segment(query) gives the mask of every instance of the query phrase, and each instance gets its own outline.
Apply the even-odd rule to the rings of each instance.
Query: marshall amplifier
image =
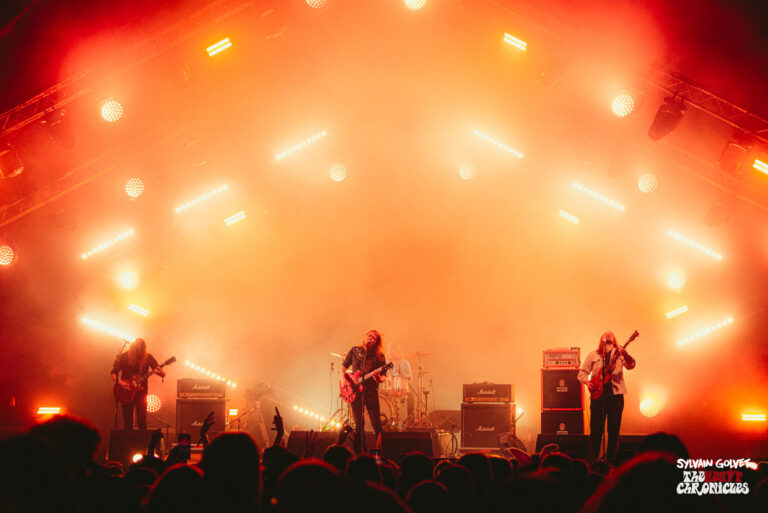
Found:
[[[511,421],[510,412],[514,405],[506,404],[461,404],[461,446],[476,448],[499,448],[501,435],[511,431]]]
[[[195,443],[199,437],[200,429],[204,421],[210,412],[214,412],[214,424],[208,432],[210,441],[218,434],[224,431],[227,420],[225,406],[225,399],[196,399],[178,398],[176,408],[176,425],[177,433],[188,433],[192,435],[192,442]]]
[[[497,403],[507,403],[514,402],[514,386],[510,384],[494,384],[487,383],[483,384],[463,384],[463,401],[466,403],[488,402]]]
[[[576,368],[580,367],[580,353],[579,348],[573,348],[569,349],[561,348],[563,349],[549,350],[545,350],[543,353],[543,368]]]
[[[583,392],[583,386],[578,380],[578,369],[542,369],[542,410],[581,410],[584,408]]]
[[[557,411],[545,411],[541,412],[541,434],[567,435],[584,434],[584,414],[583,410],[575,411],[568,411],[561,410]]]
[[[177,396],[180,398],[218,398],[223,399],[226,395],[226,387],[225,382],[212,379],[187,378],[177,380]]]

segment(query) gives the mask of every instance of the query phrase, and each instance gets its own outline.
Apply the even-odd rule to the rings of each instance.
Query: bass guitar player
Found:
[[[581,383],[587,385],[591,397],[590,412],[590,438],[594,456],[598,457],[607,419],[607,446],[605,456],[611,463],[615,457],[624,404],[624,395],[627,391],[623,373],[623,369],[632,370],[636,365],[635,359],[627,353],[626,348],[639,334],[636,330],[623,347],[618,345],[614,334],[610,330],[601,336],[598,348],[587,355],[580,368],[578,378]]]

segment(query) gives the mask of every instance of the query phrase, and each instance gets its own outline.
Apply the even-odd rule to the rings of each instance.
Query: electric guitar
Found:
[[[358,393],[362,391],[362,383],[367,379],[371,378],[374,374],[378,372],[384,375],[388,369],[392,368],[393,364],[394,363],[390,362],[385,365],[371,371],[363,376],[360,370],[359,370],[353,374],[344,373],[340,383],[340,395],[345,402],[350,403],[354,401]]]
[[[171,357],[156,368],[148,370],[147,372],[142,375],[134,375],[125,381],[129,382],[128,389],[119,383],[119,379],[114,385],[113,392],[116,399],[120,404],[127,404],[133,401],[135,396],[136,392],[143,390],[144,388],[141,384],[157,371],[165,366],[172,364],[176,361],[176,357]]]
[[[594,400],[598,399],[603,395],[604,385],[610,383],[615,364],[619,355],[619,351],[615,350],[604,373],[602,368],[594,373],[587,384],[590,394],[591,399]],[[624,349],[635,339],[639,336],[639,332],[636,329],[622,347]]]

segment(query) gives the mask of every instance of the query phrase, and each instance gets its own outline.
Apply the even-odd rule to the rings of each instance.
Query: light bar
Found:
[[[244,211],[241,211],[224,220],[227,227],[246,218]]]
[[[60,413],[61,409],[60,407],[39,407],[37,413],[37,415],[56,415]]]
[[[91,250],[86,253],[81,254],[82,259],[86,259],[90,257],[95,254],[99,253],[104,250],[118,242],[123,240],[128,237],[132,236],[134,233],[134,229],[130,229],[115,237],[97,246]]]
[[[688,311],[687,305],[686,307],[685,305],[677,309],[667,313],[666,314],[667,319],[671,319],[672,318]]]
[[[579,224],[579,218],[573,215],[562,210],[560,210],[559,215],[565,219],[570,221],[574,223],[575,224]]]
[[[722,260],[723,256],[713,250],[695,242],[678,233],[673,230],[668,230],[668,234],[677,240],[684,242],[693,247],[718,260]]]
[[[129,304],[128,309],[136,313],[145,317],[147,317],[150,311],[146,309],[134,304]]]
[[[765,162],[759,159],[755,159],[755,160],[752,167],[759,171],[763,173],[768,174],[768,163]]]
[[[609,205],[618,210],[622,211],[626,210],[624,206],[584,186],[577,182],[573,182],[573,187]]]
[[[229,416],[232,417],[236,417],[238,414],[239,410],[236,408],[230,408],[229,411]]]
[[[519,158],[523,158],[525,156],[521,152],[483,133],[478,130],[474,130],[474,134],[492,143]]]
[[[275,156],[276,160],[281,160],[300,149],[301,149],[313,143],[327,135],[327,131],[323,131],[319,133],[290,148],[280,153]]]
[[[236,383],[226,379],[218,374],[187,360],[185,361],[185,365],[195,370],[200,372],[213,379],[224,382],[229,386],[233,388],[237,387]]]
[[[226,38],[210,46],[206,49],[208,53],[211,57],[232,46],[232,44],[229,39],[230,38]]]
[[[742,414],[742,421],[755,422],[765,422],[766,420],[766,415],[764,414]]]
[[[527,48],[527,44],[526,42],[507,33],[504,33],[504,42],[509,44],[525,52]]]
[[[301,407],[297,405],[293,405],[293,410],[301,414],[305,415],[322,423],[326,423],[326,420],[328,426],[332,427],[337,428],[341,427],[341,423],[331,420],[327,419],[323,416],[316,413],[307,408]]]
[[[84,324],[98,331],[115,336],[124,340],[133,341],[136,339],[133,336],[111,327],[98,321],[93,320],[86,316],[82,316],[80,320]]]
[[[678,341],[678,345],[682,346],[687,344],[693,341],[701,338],[728,325],[733,323],[733,318],[729,318],[724,321],[717,324],[685,339]]]
[[[221,186],[204,194],[203,195],[188,202],[180,206],[175,209],[177,213],[179,213],[189,209],[195,205],[200,203],[206,200],[215,195],[225,191],[228,189],[228,186],[225,184]]]

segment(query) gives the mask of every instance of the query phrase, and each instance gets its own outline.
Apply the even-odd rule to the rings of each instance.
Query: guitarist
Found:
[[[623,369],[632,370],[637,362],[620,346],[616,342],[614,334],[609,331],[602,335],[597,350],[590,352],[582,363],[578,376],[580,382],[587,385],[593,398],[590,405],[590,437],[594,456],[598,457],[604,430],[607,418],[608,435],[606,456],[609,462],[614,461],[624,404],[624,394],[626,394],[626,386],[623,374]],[[595,398],[595,387],[603,387],[602,393],[599,398]],[[597,381],[593,378],[598,375]]]
[[[365,449],[365,444],[363,406],[367,409],[369,417],[377,439],[382,431],[378,391],[379,383],[383,382],[385,378],[381,373],[376,373],[362,383],[363,392],[359,392],[351,404],[356,430],[354,445],[355,452],[359,453]],[[347,353],[341,367],[342,379],[348,368],[355,372],[359,371],[363,375],[386,364],[381,335],[377,330],[370,330],[365,337],[360,345],[352,347]]]
[[[111,373],[112,380],[125,389],[135,391],[134,400],[122,406],[124,429],[133,430],[133,411],[135,407],[137,424],[140,430],[146,430],[147,400],[148,393],[147,380],[137,384],[139,389],[131,382],[133,378],[146,374],[151,367],[158,376],[165,377],[166,373],[159,365],[157,361],[152,355],[147,353],[146,342],[142,339],[138,338],[132,342],[127,351],[119,355],[114,362]]]

